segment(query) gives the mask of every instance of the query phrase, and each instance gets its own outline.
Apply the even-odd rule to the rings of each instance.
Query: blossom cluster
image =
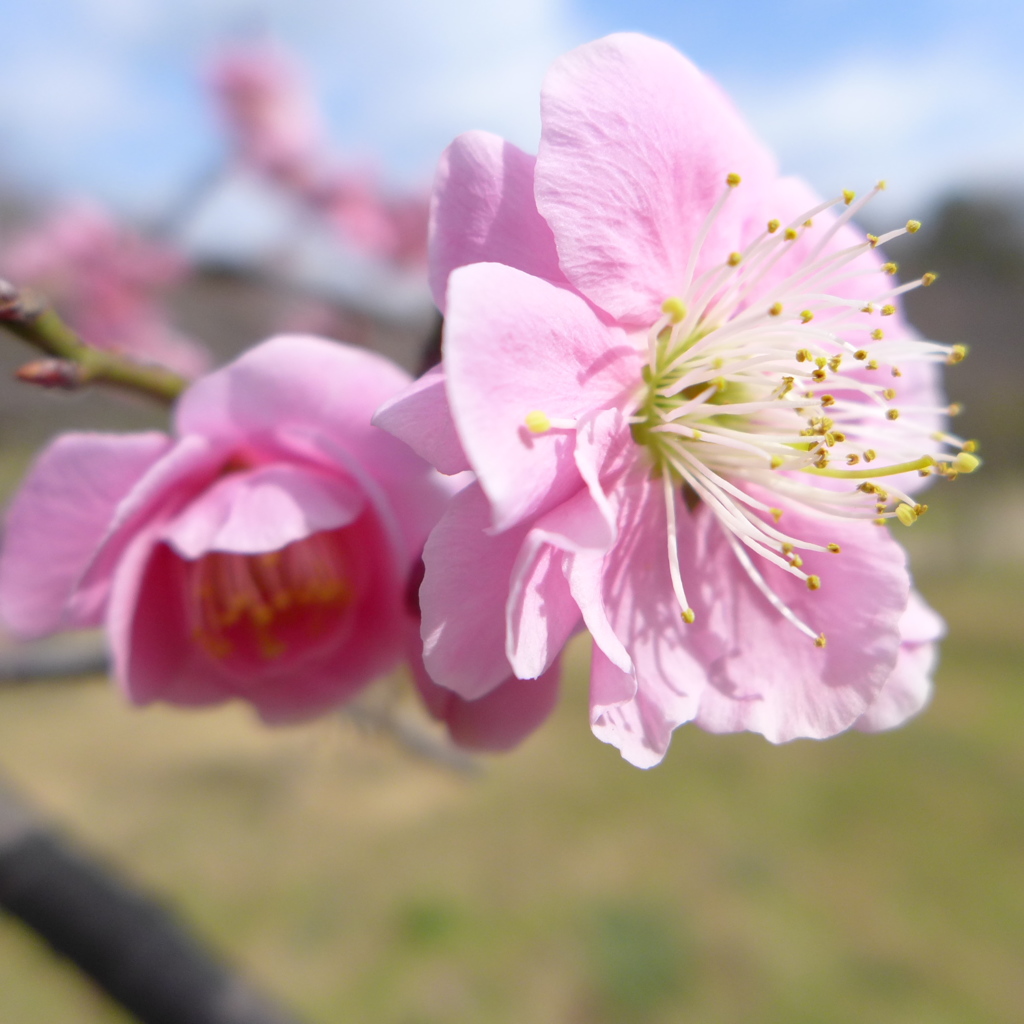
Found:
[[[431,207],[430,281],[445,323],[442,364],[415,381],[379,356],[307,336],[278,336],[190,386],[176,406],[173,435],[65,435],[43,452],[10,510],[0,573],[0,614],[23,635],[105,623],[120,684],[130,699],[197,705],[242,697],[270,722],[315,714],[344,701],[380,673],[407,660],[423,700],[459,743],[494,749],[512,746],[543,721],[555,703],[562,648],[582,629],[592,635],[591,729],[642,768],[662,760],[674,728],[688,721],[715,732],[755,730],[774,742],[897,726],[925,705],[943,623],[912,588],[904,553],[891,532],[923,516],[922,486],[976,468],[972,445],[949,432],[937,373],[963,350],[918,339],[900,313],[899,296],[933,277],[898,284],[879,246],[920,227],[914,220],[880,238],[857,231],[853,219],[878,190],[820,200],[802,181],[779,176],[773,158],[714,84],[670,46],[626,33],[583,46],[556,61],[542,87],[542,134],[536,158],[484,131],[459,136],[442,157]],[[315,190],[316,119],[273,63],[222,65],[218,84],[234,111],[242,151],[297,188]]]

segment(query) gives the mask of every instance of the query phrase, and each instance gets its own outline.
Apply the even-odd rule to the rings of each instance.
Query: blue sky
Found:
[[[1024,6],[1004,0],[915,0],[887,5],[839,0],[716,0],[374,0],[0,0],[6,46],[0,69],[0,175],[48,193],[95,196],[129,211],[155,213],[220,157],[221,145],[199,76],[202,60],[217,40],[262,27],[273,31],[306,61],[327,108],[340,152],[377,163],[396,182],[428,181],[437,154],[456,132],[476,127],[490,128],[531,149],[537,140],[537,93],[545,68],[559,52],[613,30],[636,29],[667,39],[718,78],[781,157],[785,170],[806,175],[820,190],[865,186],[884,175],[892,184],[887,200],[898,214],[928,207],[936,197],[961,187],[1017,187],[1024,178]]]

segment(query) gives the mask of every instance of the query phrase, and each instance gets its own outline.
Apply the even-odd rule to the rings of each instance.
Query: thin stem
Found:
[[[172,403],[189,384],[186,379],[163,367],[138,363],[126,357],[86,345],[42,297],[27,289],[20,289],[6,281],[0,281],[0,324],[20,339],[59,361],[41,366],[35,373],[31,367],[21,377],[34,382],[73,390],[96,382],[139,393],[166,404]]]

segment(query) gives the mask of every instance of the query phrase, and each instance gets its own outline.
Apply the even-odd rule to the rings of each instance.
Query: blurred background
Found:
[[[575,642],[557,716],[518,751],[474,767],[416,756],[385,723],[405,707],[393,680],[358,715],[268,732],[245,709],[131,711],[100,680],[0,685],[0,771],[108,862],[169,898],[192,926],[312,1022],[367,1021],[384,1024],[667,1024],[680,1021],[934,1024],[1019,1021],[1024,1000],[1024,637],[1024,62],[1024,7],[1007,1],[917,0],[887,7],[840,0],[699,3],[686,0],[376,0],[375,4],[331,0],[0,0],[6,55],[0,63],[0,273],[45,289],[82,333],[195,373],[280,330],[309,330],[380,349],[415,371],[437,323],[425,284],[425,204],[436,157],[458,131],[484,127],[535,150],[539,83],[552,58],[608,31],[638,29],[672,42],[720,81],[791,172],[803,175],[824,195],[889,180],[864,226],[889,227],[916,216],[925,228],[889,249],[907,279],[929,269],[942,280],[907,297],[910,317],[927,337],[970,345],[970,358],[948,372],[949,395],[963,406],[958,432],[978,439],[984,471],[932,491],[930,515],[899,537],[910,547],[919,587],[950,623],[933,706],[900,732],[773,747],[753,736],[715,737],[682,728],[662,767],[641,773],[591,737],[586,722],[587,642]],[[29,352],[4,339],[0,345],[0,492],[8,497],[36,448],[59,429],[162,426],[161,410],[106,394],[45,394],[9,380]],[[108,1024],[126,1019],[16,923],[0,918],[0,1019],[6,1024]]]

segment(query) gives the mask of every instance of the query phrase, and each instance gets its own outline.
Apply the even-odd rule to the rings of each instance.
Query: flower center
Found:
[[[233,669],[245,672],[267,668],[267,663],[305,653],[335,639],[337,629],[354,598],[353,571],[338,530],[317,533],[277,550],[259,554],[211,552],[187,564],[186,611],[192,635],[211,656]]]

